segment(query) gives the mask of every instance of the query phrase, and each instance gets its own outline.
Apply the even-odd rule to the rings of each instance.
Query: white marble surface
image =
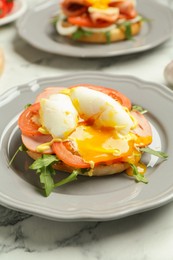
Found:
[[[173,202],[161,208],[122,219],[108,222],[54,222],[14,211],[0,206],[0,259],[5,260],[30,259],[28,260],[47,259],[59,259],[64,260],[68,259],[83,260],[87,259],[96,260],[160,260],[164,259],[169,260],[173,260]],[[149,80],[164,84],[163,70],[166,65],[173,57],[173,38],[169,40],[164,44],[146,53],[117,57],[98,59],[86,59],[62,57],[57,55],[52,55],[35,49],[18,37],[14,23],[0,28],[0,46],[4,52],[6,62],[4,72],[0,80],[0,94],[14,86],[28,82],[32,79],[44,76],[53,76],[62,75],[68,72],[85,71],[89,70],[106,72],[114,74],[125,74],[137,76],[142,79]],[[172,0],[159,0],[166,5],[173,5]],[[29,6],[42,0],[27,0]]]

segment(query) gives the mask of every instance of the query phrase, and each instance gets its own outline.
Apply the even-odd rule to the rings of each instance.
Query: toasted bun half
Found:
[[[108,41],[106,34],[107,33],[101,32],[94,32],[90,35],[84,35],[80,37],[77,41],[89,43],[107,43]],[[117,28],[112,29],[110,32],[109,38],[109,42],[115,42],[119,41],[126,40],[126,37],[125,28],[123,25]],[[139,21],[132,24],[131,25],[131,35],[133,36],[138,35],[141,29],[142,23],[143,22]],[[68,36],[71,38],[72,38],[72,35]]]
[[[94,167],[95,168],[91,170],[93,171],[89,171],[85,173],[82,173],[82,175],[89,176],[103,176],[112,175],[117,173],[121,173],[122,172],[128,168],[129,168],[129,164],[127,163],[113,163],[115,164],[107,165],[101,165]],[[61,162],[53,165],[53,168],[60,171],[71,173],[75,169],[67,165],[62,162]],[[27,151],[27,153],[31,158],[35,160],[42,156],[41,155],[41,154],[35,152],[29,151]]]
[[[2,74],[4,67],[4,57],[3,52],[0,48],[0,76]]]

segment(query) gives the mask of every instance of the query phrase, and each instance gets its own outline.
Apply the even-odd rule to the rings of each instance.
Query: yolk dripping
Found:
[[[100,9],[104,9],[108,8],[108,7],[110,0],[87,0],[88,3],[92,5],[92,7]]]
[[[121,157],[127,156],[131,154],[134,148],[134,141],[132,140],[130,135],[127,136],[121,139],[119,138],[118,137],[115,130],[110,128],[99,128],[99,129],[92,126],[88,126],[82,125],[78,127],[77,127],[75,131],[70,135],[68,139],[72,140],[75,145],[77,146],[76,149],[82,158],[87,162],[93,161],[95,163],[103,161],[106,161],[115,160]]]

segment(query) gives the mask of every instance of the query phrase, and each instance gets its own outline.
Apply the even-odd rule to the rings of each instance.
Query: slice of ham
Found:
[[[131,115],[135,118],[138,123],[138,124],[133,130],[133,132],[139,136],[144,137],[148,137],[152,136],[152,132],[151,127],[148,121],[145,117],[144,115],[137,111],[131,111]]]
[[[119,9],[117,8],[107,8],[105,11],[101,9],[102,10],[97,9],[96,11],[90,12],[90,17],[94,24],[103,23],[111,23],[109,24],[116,22],[119,17]]]
[[[113,2],[113,0],[110,4],[110,6],[116,7],[119,8],[120,16],[123,15],[128,17],[126,18],[132,19],[136,17],[137,15],[137,13],[135,5],[133,1],[129,0],[125,1],[123,1],[115,2],[117,1]]]
[[[21,136],[23,144],[24,144],[27,149],[33,152],[37,152],[37,147],[42,144],[49,142],[52,140],[52,136],[50,135],[45,135],[30,137],[22,134]],[[45,154],[52,154],[53,152],[51,148],[51,146],[49,149],[45,150],[44,151]]]
[[[70,16],[79,16],[87,11],[88,5],[87,1],[85,0],[64,0],[61,5],[61,7],[63,11],[64,14],[69,17]]]

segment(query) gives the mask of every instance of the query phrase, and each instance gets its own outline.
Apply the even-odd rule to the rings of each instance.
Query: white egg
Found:
[[[121,105],[121,104],[109,96],[101,92],[91,89],[85,87],[79,86],[80,87],[73,88],[71,89],[71,93],[70,95],[73,103],[80,115],[80,116],[86,120],[91,118],[95,120],[95,124],[99,126],[110,127],[114,127],[120,134],[124,134],[124,135],[128,133],[133,125],[133,121],[129,115]]]
[[[64,138],[76,128],[78,121],[78,114],[69,96],[62,94],[54,94],[56,95],[52,95],[47,99],[41,99],[40,106],[41,104],[40,114],[42,126],[44,126],[53,137]]]

